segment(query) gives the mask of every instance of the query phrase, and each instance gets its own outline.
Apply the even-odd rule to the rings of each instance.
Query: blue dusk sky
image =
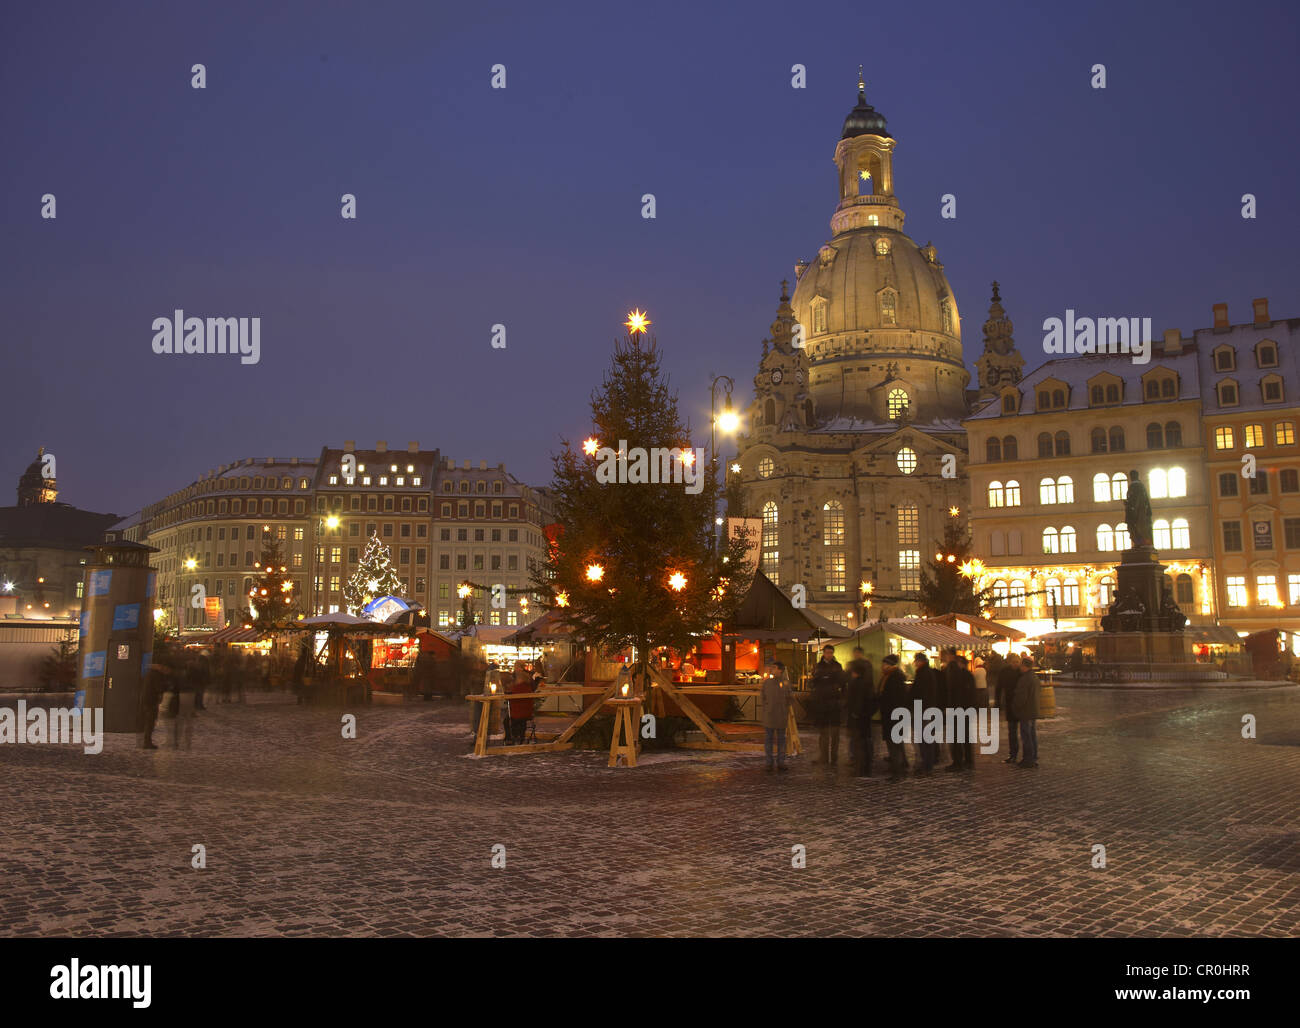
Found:
[[[452,458],[500,462],[529,483],[546,485],[558,439],[587,433],[589,401],[629,308],[648,309],[684,414],[704,436],[711,376],[731,374],[745,403],[783,279],[826,241],[837,194],[832,156],[864,63],[868,96],[896,136],[895,185],[912,239],[934,242],[960,305],[968,363],[979,354],[991,280],[997,279],[1029,370],[1042,362],[1042,320],[1064,313],[1152,317],[1155,332],[1208,326],[1214,301],[1227,301],[1233,322],[1248,320],[1252,297],[1269,296],[1274,317],[1300,316],[1297,6],[1293,3],[675,3],[159,2],[11,3],[0,12],[0,296],[5,430],[0,487],[8,491],[40,445],[56,455],[63,501],[126,515],[220,464],[250,456],[316,456],[323,445],[419,442]],[[154,355],[152,321],[179,308],[194,316],[260,316],[262,359]],[[356,194],[358,219],[340,218],[341,194]],[[1241,194],[1256,194],[1258,218],[1241,218]],[[940,218],[942,194],[957,196],[957,219]],[[1090,88],[1092,65],[1106,65],[1107,89]],[[41,218],[41,196],[56,195],[57,219]],[[641,218],[642,194],[656,195],[657,218]],[[190,88],[193,64],[206,65],[206,89]],[[793,64],[807,66],[807,88],[791,88]],[[507,89],[490,88],[494,64],[505,65]],[[490,346],[496,323],[507,327],[505,349]]]

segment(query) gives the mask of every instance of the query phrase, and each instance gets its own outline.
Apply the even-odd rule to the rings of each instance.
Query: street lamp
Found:
[[[325,604],[320,594],[329,592],[325,587],[325,577],[323,567],[325,563],[326,540],[319,538],[319,530],[323,529],[328,533],[337,532],[341,524],[341,518],[335,514],[329,514],[318,520],[318,543],[316,547],[316,582],[320,583],[315,595],[317,613],[324,613]]]
[[[716,433],[719,428],[725,435],[735,433],[740,426],[740,419],[732,404],[732,392],[734,388],[734,381],[731,377],[723,375],[714,378],[710,386],[710,466],[714,479],[714,485],[718,485],[717,477],[718,463],[716,445]],[[717,412],[717,395],[719,383],[724,385],[724,403],[721,413]],[[716,546],[716,535],[713,544]]]

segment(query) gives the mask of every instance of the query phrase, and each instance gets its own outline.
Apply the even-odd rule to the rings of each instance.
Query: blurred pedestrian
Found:
[[[941,708],[941,691],[938,677],[931,666],[927,655],[923,652],[917,652],[913,658],[914,676],[908,698],[913,705],[920,700],[922,712],[934,708]],[[939,753],[939,744],[936,740],[928,742],[923,739],[916,744],[919,766],[914,773],[917,777],[931,774],[937,762]],[[913,725],[914,729],[919,736],[922,725]]]
[[[1007,720],[1007,733],[1009,745],[1009,755],[1003,763],[1015,764],[1019,755],[1019,730],[1013,703],[1017,681],[1020,675],[1020,659],[1018,654],[1010,652],[997,673],[995,709],[1004,712]]]
[[[974,740],[971,736],[976,726],[976,686],[974,676],[969,669],[967,660],[964,656],[954,655],[950,662],[948,702],[951,708],[959,713],[953,720],[954,728],[964,737],[950,739],[949,744],[952,762],[946,770],[974,772]],[[969,710],[969,718],[961,716]]]
[[[1038,768],[1038,749],[1036,725],[1039,715],[1040,682],[1034,671],[1034,659],[1027,654],[1023,657],[1021,674],[1017,680],[1013,700],[1013,705],[1019,725],[1023,755],[1017,766],[1021,768]]]
[[[870,777],[872,773],[872,751],[871,722],[876,709],[874,674],[872,666],[861,647],[855,647],[847,669],[847,679],[845,688],[847,723],[849,735],[850,764],[854,775]]]
[[[762,706],[762,722],[764,730],[764,749],[767,771],[786,771],[786,742],[788,721],[792,703],[792,688],[784,666],[781,662],[768,658],[760,691],[760,698]]]
[[[906,768],[905,743],[894,739],[893,732],[895,711],[905,711],[908,703],[907,683],[899,665],[899,657],[894,654],[888,654],[882,659],[881,686],[879,699],[882,733],[889,759],[890,783],[901,779]]]
[[[526,743],[527,724],[534,714],[534,698],[510,699],[507,704],[509,716],[507,724],[506,745]],[[524,661],[516,661],[514,665],[514,676],[509,688],[509,693],[514,694],[519,693],[526,694],[534,691],[534,681]]]
[[[158,748],[151,738],[157,722],[160,704],[170,688],[170,670],[167,664],[169,653],[160,647],[154,654],[140,697],[141,749],[152,750]]]

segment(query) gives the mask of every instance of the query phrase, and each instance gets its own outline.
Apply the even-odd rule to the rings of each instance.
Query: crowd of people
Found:
[[[950,759],[945,771],[974,773],[975,741],[969,737],[945,741],[895,741],[896,711],[911,717],[919,700],[922,710],[943,710],[946,725],[948,709],[974,709],[988,702],[989,681],[994,682],[994,709],[1006,716],[1009,754],[1003,762],[1027,769],[1038,767],[1037,727],[1040,684],[1031,654],[969,658],[953,649],[941,649],[937,669],[923,651],[912,656],[912,680],[906,678],[898,654],[885,655],[878,678],[861,648],[855,648],[846,669],[834,656],[834,647],[827,644],[812,673],[805,711],[818,731],[816,763],[828,768],[838,765],[840,737],[846,728],[849,746],[848,761],[853,775],[871,777],[875,768],[874,725],[878,723],[890,782],[901,780],[910,768],[914,777],[929,776],[938,766],[946,743]],[[795,695],[783,663],[770,661],[761,688],[767,771],[785,771],[787,726]]]
[[[206,709],[206,703],[213,694],[220,703],[245,702],[248,684],[264,683],[266,672],[264,658],[224,649],[213,652],[213,647],[185,648],[173,646],[156,646],[140,696],[140,709],[142,732],[142,749],[158,749],[152,738],[161,710],[172,719],[172,741],[175,748],[189,748],[192,738],[194,714]]]

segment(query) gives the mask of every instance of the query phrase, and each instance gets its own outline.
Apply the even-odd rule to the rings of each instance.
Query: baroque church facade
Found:
[[[857,104],[848,115],[833,155],[838,174],[838,201],[831,220],[831,236],[812,259],[798,261],[793,296],[784,285],[769,340],[765,340],[738,462],[746,516],[761,520],[758,567],[787,594],[802,584],[809,607],[843,625],[913,612],[923,562],[932,558],[953,509],[964,515],[968,496],[966,435],[961,423],[976,401],[994,396],[1002,385],[1019,381],[1022,365],[996,286],[974,389],[963,358],[959,309],[934,245],[919,246],[903,232],[904,212],[895,193],[893,158],[896,143],[883,116],[868,104],[860,77]],[[864,611],[863,582],[870,583],[872,610]]]

